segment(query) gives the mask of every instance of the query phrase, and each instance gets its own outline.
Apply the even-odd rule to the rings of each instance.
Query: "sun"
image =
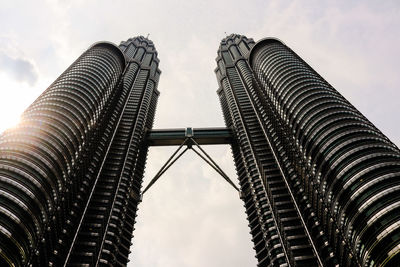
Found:
[[[25,108],[35,99],[35,95],[39,95],[37,94],[38,89],[29,85],[26,83],[17,81],[11,78],[7,75],[0,72],[0,133],[9,128],[14,127],[20,122],[20,117]]]

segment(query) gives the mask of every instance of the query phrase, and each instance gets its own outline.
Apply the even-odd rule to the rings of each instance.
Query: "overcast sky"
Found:
[[[84,51],[94,42],[105,40],[116,43],[134,36],[149,34],[159,52],[161,75],[159,89],[161,93],[156,115],[155,128],[223,126],[223,120],[216,92],[217,84],[214,73],[216,52],[220,41],[226,34],[239,33],[258,40],[268,36],[278,37],[301,56],[396,144],[400,145],[399,111],[400,65],[400,1],[266,1],[187,1],[170,0],[162,1],[99,1],[56,0],[40,1],[0,0],[0,132],[16,123],[21,112]],[[178,266],[239,267],[256,265],[243,205],[236,192],[193,153],[189,151],[147,192],[139,207],[130,266],[174,267]],[[150,148],[144,183],[145,186],[175,148]],[[205,147],[233,180],[237,181],[229,146]]]

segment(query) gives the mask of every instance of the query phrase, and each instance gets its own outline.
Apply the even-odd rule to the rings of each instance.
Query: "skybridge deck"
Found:
[[[147,141],[150,146],[178,146],[182,144],[187,138],[191,138],[195,140],[199,145],[207,145],[228,144],[232,144],[233,134],[230,128],[223,127],[201,128],[194,128],[188,127],[190,128],[163,129],[148,130],[147,135]]]

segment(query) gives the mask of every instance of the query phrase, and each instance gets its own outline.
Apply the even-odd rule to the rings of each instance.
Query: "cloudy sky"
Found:
[[[395,143],[400,146],[399,104],[400,90],[400,1],[311,1],[224,1],[187,1],[172,0],[158,1],[140,0],[124,1],[120,0],[108,1],[53,0],[43,1],[0,0],[0,131],[17,123],[20,113],[86,49],[96,41],[105,40],[117,43],[130,37],[149,34],[159,52],[161,75],[159,86],[161,92],[154,128],[224,126],[216,93],[217,83],[214,74],[216,50],[225,33],[240,33],[257,40],[269,36],[278,37],[300,55]],[[139,208],[130,266],[180,266],[239,267],[256,265],[243,205],[234,190],[189,150],[146,194]],[[151,148],[144,183],[148,183],[172,152],[174,148]],[[235,182],[236,180],[230,149],[226,145],[205,148]]]

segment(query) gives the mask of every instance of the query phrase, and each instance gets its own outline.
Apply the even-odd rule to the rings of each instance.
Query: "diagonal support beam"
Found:
[[[213,162],[210,161],[206,158],[199,152],[193,147],[192,146],[192,150],[201,158],[207,163],[223,177],[236,191],[240,192],[240,191],[237,187],[230,179],[222,170],[218,165],[214,165]]]
[[[141,201],[143,196],[151,187],[170,167],[189,149],[191,149],[201,158],[215,170],[219,174],[238,192],[241,197],[241,192],[239,189],[232,181],[229,177],[219,166],[211,157],[195,140],[192,135],[186,134],[186,137],[184,141],[161,168],[150,182],[143,191],[141,195]],[[178,155],[178,153],[185,144],[188,147],[182,151]],[[193,146],[194,144],[200,151],[196,150]]]
[[[143,189],[142,195],[142,197],[147,190],[160,178],[162,174],[164,174],[166,170],[176,162],[189,148],[188,147],[185,149],[174,159],[175,156],[188,141],[189,138],[186,138],[184,141],[178,148],[171,156],[162,167],[150,182],[144,190]]]
[[[214,161],[202,148],[194,139],[192,139],[193,143],[204,153],[209,160],[210,161],[213,163],[216,168],[218,168],[219,172],[223,174],[222,177],[230,184],[240,193],[240,191],[237,187],[232,181],[226,173],[219,167],[217,163],[214,162]]]

